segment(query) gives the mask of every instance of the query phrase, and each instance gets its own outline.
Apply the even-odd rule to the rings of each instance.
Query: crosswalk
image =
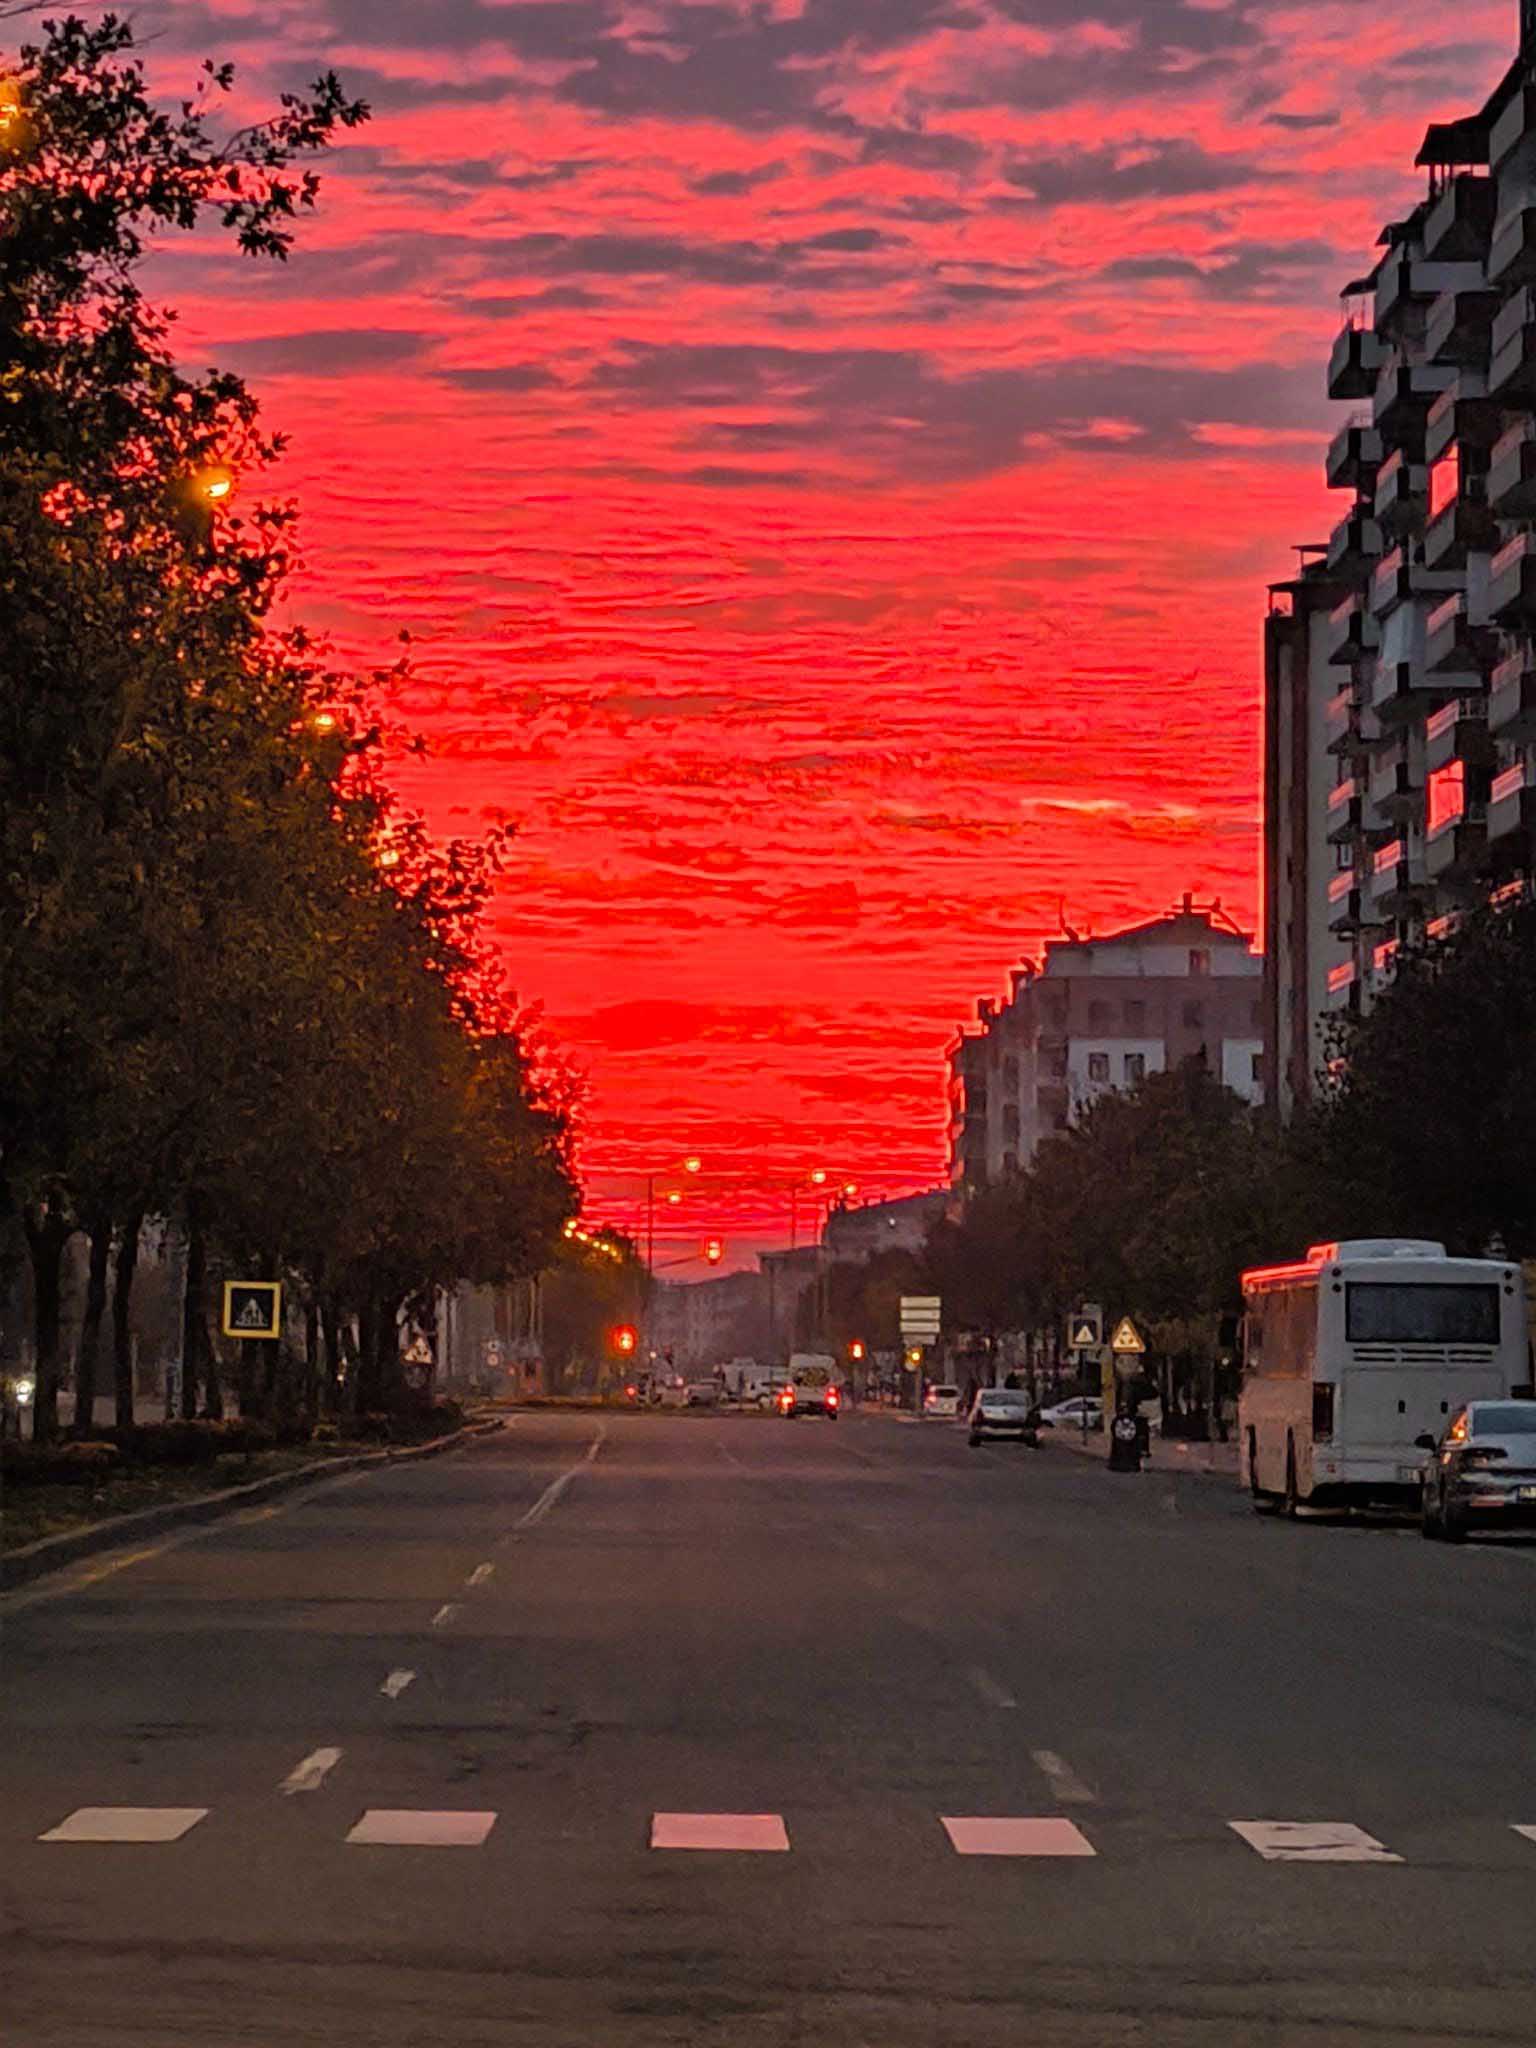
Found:
[[[1281,1819],[1233,1819],[1212,1827],[1213,1841],[1236,1839],[1266,1863],[1402,1864],[1411,1860],[1359,1825],[1336,1821]],[[1093,1827],[1059,1815],[993,1815],[938,1815],[935,1842],[945,1839],[959,1856],[1037,1860],[1094,1858],[1108,1851],[1095,1842]],[[492,1809],[378,1808],[364,1808],[336,1836],[345,1846],[394,1849],[481,1848],[504,1816]],[[646,1840],[651,1851],[676,1854],[730,1855],[791,1852],[795,1841],[782,1813],[652,1812]],[[82,1845],[174,1845],[205,1824],[220,1824],[212,1808],[200,1806],[147,1807],[79,1806],[33,1838],[40,1843]],[[1536,1822],[1492,1823],[1500,1832],[1506,1829],[1536,1847]]]

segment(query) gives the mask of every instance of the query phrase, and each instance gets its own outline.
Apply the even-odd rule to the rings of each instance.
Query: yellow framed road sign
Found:
[[[279,1281],[225,1281],[223,1291],[222,1333],[226,1336],[246,1339],[275,1340],[281,1337],[282,1315],[282,1287]]]
[[[1130,1317],[1122,1317],[1111,1339],[1111,1349],[1115,1354],[1144,1354],[1146,1346]]]

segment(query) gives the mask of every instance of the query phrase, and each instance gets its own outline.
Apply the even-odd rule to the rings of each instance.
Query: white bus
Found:
[[[1301,1262],[1251,1270],[1244,1274],[1243,1375],[1238,1417],[1241,1474],[1259,1511],[1416,1498],[1424,1459],[1414,1440],[1423,1433],[1439,1438],[1450,1415],[1466,1401],[1529,1392],[1532,1368],[1522,1273],[1518,1263],[1447,1257],[1443,1244],[1419,1240],[1372,1239],[1316,1245]]]

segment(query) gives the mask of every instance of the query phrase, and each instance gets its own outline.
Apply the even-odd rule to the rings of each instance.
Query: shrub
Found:
[[[203,1420],[174,1420],[167,1422],[135,1425],[131,1428],[113,1432],[113,1439],[127,1460],[135,1464],[188,1467],[212,1463],[225,1446],[223,1439],[224,1424]]]
[[[356,1418],[352,1433],[359,1439],[365,1441],[389,1441],[394,1434],[393,1421],[387,1413],[375,1411],[359,1414]]]
[[[19,1487],[49,1485],[96,1485],[114,1476],[121,1459],[117,1445],[106,1441],[83,1441],[58,1445],[4,1444],[0,1467],[5,1483]]]

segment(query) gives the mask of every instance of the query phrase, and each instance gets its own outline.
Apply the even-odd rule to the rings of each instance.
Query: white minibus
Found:
[[[1468,1400],[1508,1397],[1530,1391],[1531,1359],[1521,1267],[1508,1261],[1448,1257],[1442,1244],[1424,1240],[1368,1239],[1315,1245],[1304,1260],[1244,1273],[1243,1374],[1238,1416],[1241,1476],[1259,1510],[1415,1500],[1425,1459],[1414,1440],[1425,1433],[1438,1438],[1451,1414]]]

